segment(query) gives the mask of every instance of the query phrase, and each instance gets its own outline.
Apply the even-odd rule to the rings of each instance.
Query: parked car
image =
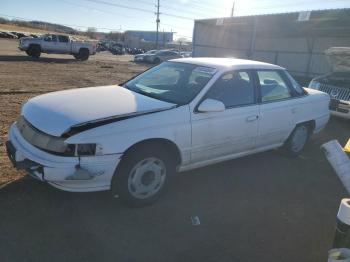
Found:
[[[0,38],[5,38],[14,39],[18,39],[18,37],[14,34],[10,32],[5,31],[1,31],[0,34]]]
[[[23,37],[28,37],[27,33],[26,35],[25,33],[12,31],[11,33],[17,36],[18,38],[19,39]]]
[[[39,58],[42,53],[67,54],[72,54],[76,59],[83,60],[87,60],[91,54],[92,55],[96,53],[96,44],[91,42],[77,41],[73,40],[70,36],[65,35],[53,34],[46,34],[36,38],[28,37],[24,37],[19,40],[19,49],[26,52],[30,56],[37,58]]]
[[[145,62],[158,64],[159,63],[172,59],[180,58],[182,57],[179,53],[175,51],[165,50],[161,50],[153,54],[145,56],[144,59]]]
[[[275,65],[247,60],[220,58],[184,58],[162,63],[127,81],[121,85],[75,89],[49,93],[32,98],[25,103],[18,119],[10,128],[6,144],[8,155],[14,166],[19,169],[23,169],[32,176],[62,190],[78,192],[109,190],[131,206],[142,206],[154,202],[166,189],[176,171],[180,172],[263,151],[282,147],[284,151],[290,155],[295,156],[301,153],[311,135],[323,129],[329,120],[329,95],[319,91],[300,87],[285,69]]]
[[[184,52],[180,52],[181,56],[186,58],[187,57],[192,57],[192,52],[186,51],[182,51]]]
[[[146,56],[155,54],[155,53],[159,51],[157,50],[151,50],[149,51],[148,51],[142,54],[138,54],[134,56],[134,62],[144,62],[144,59]]]
[[[331,114],[340,117],[350,119],[350,47],[333,47],[325,51],[331,63],[333,72],[314,78],[310,83],[308,87],[318,90],[320,90],[329,94],[331,98],[330,108]]]
[[[125,54],[125,49],[122,44],[114,43],[116,44],[111,45],[109,49],[110,52],[115,55],[121,55]]]

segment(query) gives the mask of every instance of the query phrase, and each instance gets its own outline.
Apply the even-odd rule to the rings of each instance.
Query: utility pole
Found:
[[[231,17],[233,17],[234,13],[235,2],[233,0],[233,4],[231,12]]]
[[[157,7],[156,5],[157,9],[156,16],[157,16],[156,23],[156,48],[158,51],[158,42],[159,28],[160,18],[159,20],[160,11],[159,13],[160,4],[160,0],[157,0]]]

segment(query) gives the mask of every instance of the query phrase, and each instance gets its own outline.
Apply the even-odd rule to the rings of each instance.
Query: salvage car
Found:
[[[180,58],[182,57],[178,52],[170,50],[162,50],[158,51],[153,54],[148,55],[143,57],[143,61],[150,63],[154,63],[156,64],[172,59]]]
[[[75,89],[55,92],[38,96],[27,101],[23,106],[18,120],[11,125],[6,146],[9,158],[16,168],[25,170],[28,174],[57,188],[68,191],[79,192],[110,190],[114,196],[117,195],[126,203],[133,206],[143,206],[154,202],[167,188],[176,172],[180,172],[272,149],[282,148],[285,153],[295,156],[301,153],[311,135],[323,129],[329,120],[329,95],[319,91],[300,87],[283,67],[255,61],[224,58],[182,58],[162,63],[119,85]]]
[[[144,61],[146,56],[152,55],[156,53],[157,52],[159,51],[157,50],[150,50],[144,53],[135,55],[134,58],[134,62],[142,62]]]
[[[97,45],[98,44],[90,42],[82,41],[75,41],[72,37],[65,35],[50,34],[46,34],[36,38],[30,37],[22,37],[19,41],[19,47],[18,47],[21,51],[25,51],[27,55],[36,58],[40,57],[41,53],[56,54],[69,54],[73,55],[75,59],[82,60],[88,60],[89,56],[95,54]]]
[[[310,82],[309,87],[318,90],[320,90],[329,94],[331,98],[330,109],[332,115],[343,118],[350,119],[350,47],[331,47],[326,52],[327,57],[332,68],[332,72],[327,74],[316,77]]]

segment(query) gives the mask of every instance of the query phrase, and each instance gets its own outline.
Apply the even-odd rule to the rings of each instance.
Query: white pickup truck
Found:
[[[37,58],[40,57],[41,53],[68,54],[72,54],[76,59],[83,60],[87,60],[91,54],[92,55],[96,53],[96,44],[90,42],[78,41],[74,41],[71,37],[66,35],[52,34],[45,34],[38,38],[24,37],[19,40],[19,49],[26,52],[30,56]]]

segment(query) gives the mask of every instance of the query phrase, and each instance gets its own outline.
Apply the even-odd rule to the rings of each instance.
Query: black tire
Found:
[[[74,58],[78,60],[80,59],[80,58],[79,54],[73,54]]]
[[[311,133],[310,127],[306,124],[300,124],[295,127],[295,128],[285,143],[282,149],[288,156],[295,157],[301,154],[305,147],[310,137],[310,133]]]
[[[80,48],[78,55],[80,60],[84,61],[88,60],[89,56],[89,50],[85,48],[81,49]]]
[[[158,58],[159,57],[155,58],[154,63],[157,64],[158,64],[162,61]]]
[[[161,145],[155,144],[145,144],[133,149],[124,156],[116,171],[112,180],[111,191],[113,196],[118,195],[121,200],[127,205],[133,207],[141,207],[149,205],[153,203],[165,192],[169,185],[171,180],[175,173],[175,167],[176,165],[173,157],[166,148]],[[166,168],[164,169],[160,168],[158,175],[153,171],[147,170],[148,164],[152,159],[156,165]],[[148,191],[152,193],[138,193],[136,187],[143,188],[149,187],[154,189]],[[138,168],[143,167],[140,169],[144,172],[137,172]]]
[[[30,55],[31,57],[38,58],[39,58],[41,54],[41,50],[40,46],[36,45],[31,45],[28,47],[27,54]]]

